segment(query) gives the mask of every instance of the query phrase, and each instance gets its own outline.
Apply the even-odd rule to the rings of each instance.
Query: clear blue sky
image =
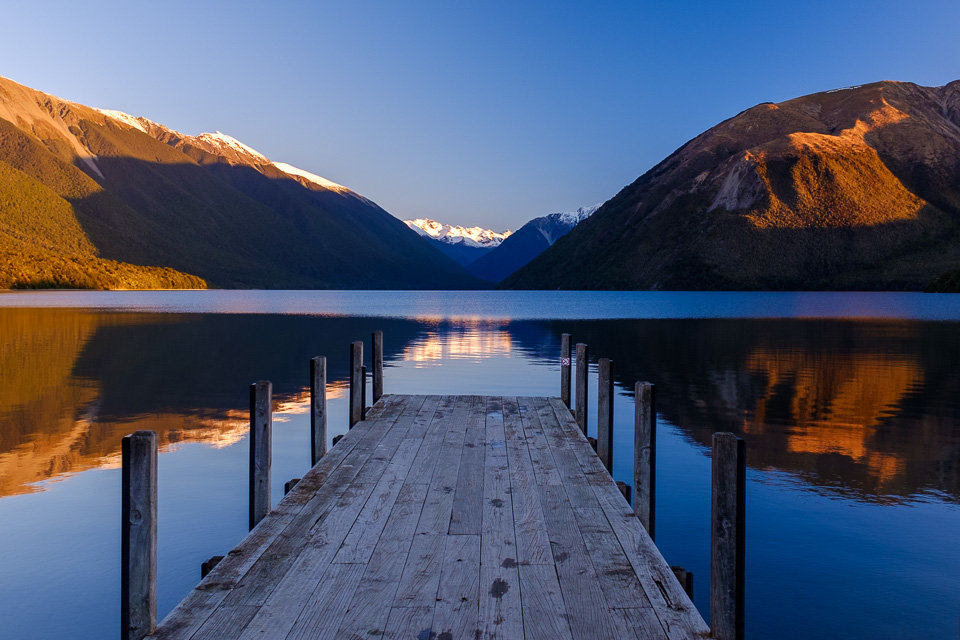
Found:
[[[257,148],[273,160],[289,162],[354,188],[399,217],[430,217],[457,224],[515,228],[532,217],[606,200],[687,140],[721,120],[761,101],[778,101],[821,90],[885,79],[940,85],[960,77],[960,0],[783,2],[568,2],[346,1],[341,3],[262,1],[52,2],[14,2],[4,7],[0,75],[71,100],[145,116],[187,133],[221,130]]]

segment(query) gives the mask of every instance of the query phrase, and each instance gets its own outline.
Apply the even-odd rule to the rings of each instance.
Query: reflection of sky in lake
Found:
[[[0,309],[0,497],[0,637],[101,637],[115,630],[119,584],[119,474],[116,465],[121,435],[143,427],[157,430],[165,451],[160,460],[160,610],[166,612],[198,581],[200,561],[228,550],[246,533],[246,385],[257,379],[273,380],[278,410],[274,441],[274,503],[280,499],[284,481],[302,475],[308,466],[307,361],[312,354],[329,357],[330,437],[345,431],[345,386],[348,343],[384,329],[387,393],[557,394],[560,331],[590,344],[591,357],[612,356],[617,384],[614,476],[632,482],[632,381],[643,378],[657,383],[659,422],[657,541],[667,560],[695,572],[697,607],[708,614],[709,437],[714,430],[734,430],[748,441],[748,638],[954,637],[960,580],[960,553],[954,539],[960,520],[958,466],[960,455],[960,374],[955,362],[960,346],[957,323],[870,320],[542,320],[358,318],[305,316],[96,313],[62,309]],[[578,294],[567,294],[564,305],[578,315]],[[404,294],[394,294],[385,307],[401,308]],[[744,308],[755,294],[739,294]]]

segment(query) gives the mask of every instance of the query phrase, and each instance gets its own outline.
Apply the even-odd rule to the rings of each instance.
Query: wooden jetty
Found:
[[[212,558],[200,583],[155,629],[156,501],[144,496],[153,538],[125,521],[123,637],[194,640],[223,638],[473,640],[484,638],[521,639],[742,638],[742,552],[742,490],[742,464],[731,465],[736,478],[714,518],[728,518],[719,527],[728,580],[714,585],[730,628],[713,636],[678,580],[688,576],[669,567],[646,530],[653,500],[634,511],[609,473],[611,436],[604,434],[604,459],[598,457],[568,406],[560,398],[453,395],[382,395],[382,363],[374,363],[374,403],[361,417],[356,400],[350,400],[350,430],[298,481],[272,511],[260,495],[264,464],[251,453],[251,532],[219,562]],[[251,427],[257,438],[269,438],[269,399],[263,404],[270,385],[258,382],[251,390]],[[652,469],[650,442],[638,446],[637,482],[645,482],[639,472]],[[637,434],[650,433],[652,406],[637,408]],[[351,345],[351,382],[364,384],[358,372],[362,343]],[[155,473],[155,456],[141,443],[147,473]],[[568,350],[562,369],[562,385],[570,385]],[[325,405],[322,417],[312,422],[326,435]],[[604,398],[600,411],[612,411],[612,398]],[[738,534],[732,542],[722,532],[733,530]],[[652,487],[636,492],[640,497],[652,494]],[[142,431],[127,438],[147,437]]]

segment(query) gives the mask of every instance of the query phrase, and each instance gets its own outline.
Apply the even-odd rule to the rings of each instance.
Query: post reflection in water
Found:
[[[543,321],[408,319],[258,315],[129,313],[0,308],[0,517],[8,520],[30,512],[30,522],[51,523],[64,516],[61,498],[50,515],[34,492],[83,485],[84,471],[117,467],[122,436],[141,428],[157,431],[162,450],[169,453],[193,442],[208,445],[161,457],[161,493],[179,491],[167,477],[191,459],[193,478],[221,478],[194,490],[196,505],[162,504],[160,544],[176,550],[176,559],[161,562],[161,616],[196,582],[195,565],[213,553],[226,551],[243,536],[245,464],[224,471],[225,460],[245,456],[248,384],[262,378],[274,383],[278,430],[276,487],[305,471],[309,356],[327,355],[332,436],[344,431],[348,344],[383,329],[387,393],[462,393],[557,394],[560,332],[589,344],[592,357],[612,357],[618,389],[614,465],[616,479],[631,479],[632,402],[629,397],[635,380],[655,382],[663,438],[658,501],[658,540],[668,560],[697,572],[696,605],[705,612],[708,580],[704,529],[680,524],[702,520],[699,479],[685,483],[683,477],[701,472],[713,432],[727,429],[747,438],[754,505],[748,496],[748,528],[792,535],[778,526],[801,513],[826,515],[834,502],[868,508],[846,512],[848,530],[830,533],[825,521],[818,551],[835,563],[850,560],[849,575],[889,577],[889,557],[870,565],[853,551],[876,541],[848,533],[896,513],[895,531],[911,529],[910,517],[922,518],[932,540],[958,519],[960,440],[960,325],[951,322],[727,319]],[[910,579],[883,587],[894,592],[850,603],[850,583],[830,575],[787,578],[783,571],[801,571],[810,558],[787,557],[803,541],[749,537],[747,633],[753,637],[800,637],[844,637],[840,630],[867,624],[878,604],[920,581],[925,585],[907,604],[900,626],[875,622],[869,637],[890,638],[920,621],[954,635],[957,581],[941,568],[959,560],[915,541],[901,562],[910,564]],[[93,588],[85,618],[62,621],[44,614],[52,602],[75,597],[84,580],[103,580],[82,569],[62,588],[28,582],[70,567],[41,567],[22,578],[15,562],[0,580],[1,611],[17,611],[26,622],[10,636],[43,637],[72,629],[74,637],[98,637],[113,627],[116,601]],[[828,632],[787,603],[802,590],[812,606],[830,609],[819,598],[845,602]],[[29,533],[0,528],[0,556],[31,537]],[[200,521],[180,522],[190,512],[223,526],[204,540]],[[83,528],[113,538],[116,521],[84,521]],[[93,499],[111,514],[119,497],[102,488]],[[237,523],[225,522],[217,509],[238,511]],[[164,520],[176,522],[178,533],[164,533]],[[17,549],[16,553],[42,557],[41,549]],[[886,554],[903,546],[893,539]],[[219,491],[217,482],[239,488]],[[923,569],[935,557],[944,563]]]

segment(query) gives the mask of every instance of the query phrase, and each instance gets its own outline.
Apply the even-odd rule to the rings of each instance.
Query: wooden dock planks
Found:
[[[363,421],[356,424],[224,560],[169,615],[151,638],[191,640],[202,638],[379,638],[512,639],[699,638],[708,629],[589,445],[570,412],[559,399],[464,396],[383,396]]]

